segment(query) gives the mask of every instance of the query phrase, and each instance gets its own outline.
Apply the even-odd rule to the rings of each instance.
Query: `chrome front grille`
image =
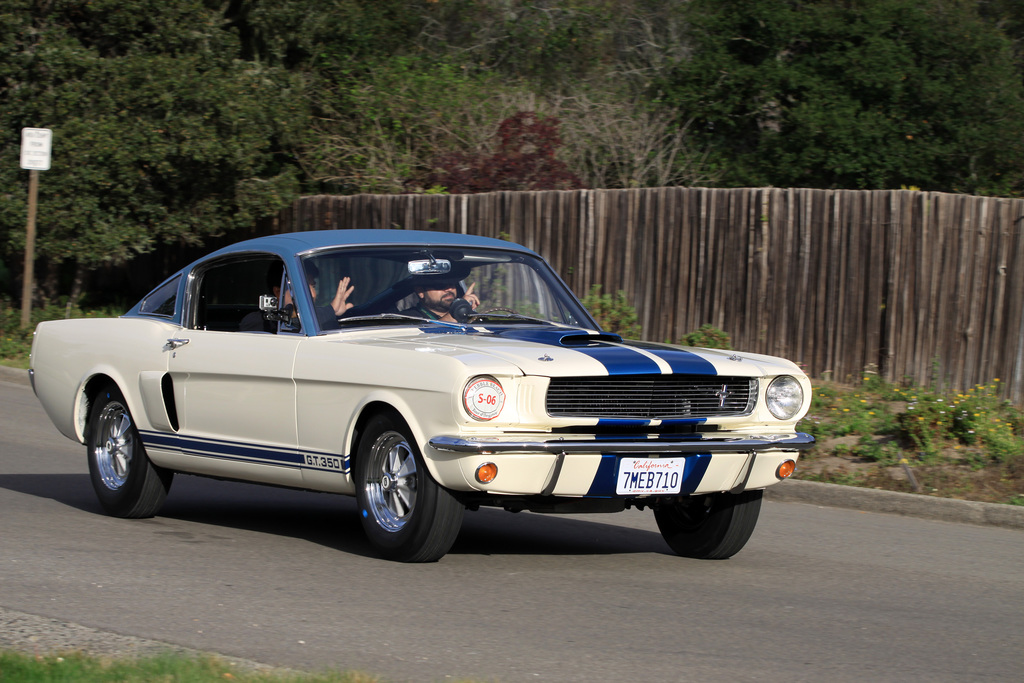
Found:
[[[758,380],[746,377],[723,377],[684,375],[627,375],[627,376],[551,378],[545,404],[551,417],[570,417],[644,419],[701,419],[729,416],[742,416],[752,412],[757,399]]]

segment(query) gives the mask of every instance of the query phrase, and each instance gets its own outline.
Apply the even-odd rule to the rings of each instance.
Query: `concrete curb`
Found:
[[[1024,506],[960,500],[917,494],[896,492],[798,480],[787,480],[766,489],[765,499],[770,501],[807,503],[815,505],[846,508],[864,511],[888,513],[959,523],[993,526],[1024,530]]]
[[[805,503],[815,505],[895,514],[960,523],[994,526],[1024,530],[1024,507],[1005,504],[986,503],[854,487],[790,479],[770,487],[766,491],[765,499],[771,501]],[[29,386],[27,370],[0,366],[0,381]]]

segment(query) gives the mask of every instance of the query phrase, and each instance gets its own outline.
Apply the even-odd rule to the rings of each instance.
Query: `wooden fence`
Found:
[[[906,191],[657,188],[653,189],[502,193],[471,195],[377,195],[305,197],[281,213],[267,228],[276,232],[355,227],[438,230],[508,238],[545,256],[577,294],[584,295],[592,284],[601,284],[604,292],[624,291],[639,314],[645,340],[673,341],[707,323],[730,333],[734,348],[786,357],[803,365],[812,377],[849,381],[867,370],[879,372],[884,378],[963,390],[998,378],[1007,398],[1024,405],[1024,200]]]

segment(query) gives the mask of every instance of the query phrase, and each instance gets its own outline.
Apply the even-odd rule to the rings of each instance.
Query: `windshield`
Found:
[[[554,324],[597,329],[596,325],[587,312],[541,258],[519,252],[487,249],[457,248],[388,247],[344,249],[314,252],[303,257],[304,272],[310,279],[318,312],[332,308],[342,329],[363,324],[422,324],[423,320],[476,324]],[[327,331],[335,327],[330,324],[322,324],[321,329]]]

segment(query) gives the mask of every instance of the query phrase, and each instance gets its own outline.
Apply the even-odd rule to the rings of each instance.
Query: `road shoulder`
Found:
[[[0,365],[0,382],[4,382],[29,386],[28,372],[27,370]]]
[[[799,480],[788,480],[766,489],[765,499],[770,501],[803,503],[901,515],[959,523],[1019,529],[1024,529],[1024,506],[961,500],[935,497],[921,494],[905,493]]]

